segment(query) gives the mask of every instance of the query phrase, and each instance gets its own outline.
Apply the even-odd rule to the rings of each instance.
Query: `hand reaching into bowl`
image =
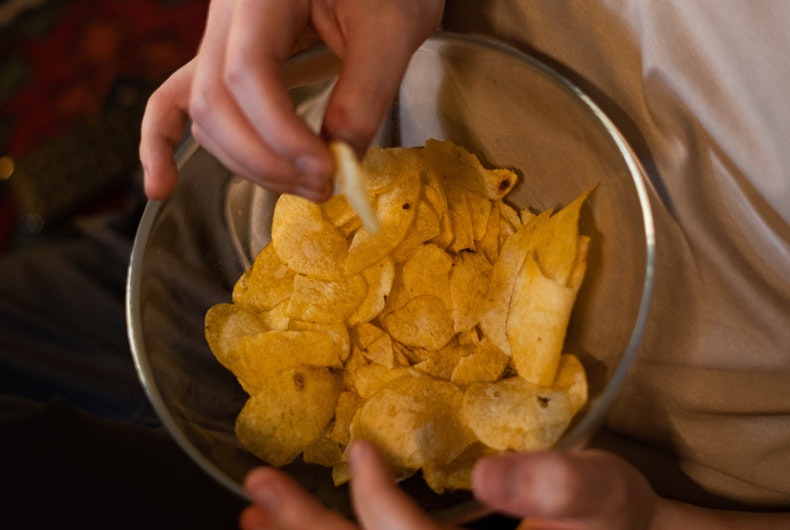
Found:
[[[150,98],[142,123],[140,150],[146,194],[153,199],[164,199],[174,187],[178,176],[172,150],[180,141],[189,120],[194,138],[233,172],[277,192],[291,192],[316,201],[327,199],[332,191],[331,176],[332,162],[324,139],[344,139],[361,155],[368,147],[392,101],[413,51],[439,26],[444,2],[437,0],[401,0],[370,2],[362,0],[265,2],[220,0],[211,3],[203,40],[196,57],[172,75]],[[303,44],[305,32],[313,31],[345,62],[326,111],[321,135],[315,134],[295,113],[280,74],[280,66]]]
[[[610,530],[692,528],[773,528],[787,522],[785,514],[739,512],[708,509],[666,499],[656,494],[641,473],[624,460],[606,451],[586,449],[577,451],[544,451],[525,453],[510,453],[486,458],[478,462],[473,474],[474,492],[479,501],[493,510],[520,519],[519,530],[536,529],[565,529]],[[397,487],[384,462],[372,444],[359,440],[348,448],[352,472],[351,498],[360,528],[371,530],[421,529],[432,530],[456,528],[433,520]],[[248,474],[244,486],[254,503],[241,514],[240,523],[244,530],[323,528],[329,530],[355,530],[359,526],[326,508],[286,474],[274,468],[259,467]]]
[[[636,528],[650,528],[664,517],[672,517],[671,506],[656,495],[639,472],[617,457],[605,452],[588,450],[564,453],[554,451],[503,455],[481,460],[475,469],[473,483],[477,498],[492,509],[523,519],[519,528],[581,528],[614,530]],[[355,442],[350,448],[349,455],[352,468],[351,497],[360,526],[370,530],[401,529],[436,529],[449,527],[431,519],[407,496],[399,490],[374,447],[366,442]],[[255,503],[242,514],[241,525],[245,530],[315,528],[319,527],[334,530],[350,530],[357,527],[335,512],[325,508],[285,474],[272,468],[259,468],[248,475],[244,486]]]

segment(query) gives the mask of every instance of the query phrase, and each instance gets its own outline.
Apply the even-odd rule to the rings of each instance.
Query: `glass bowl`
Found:
[[[624,380],[638,348],[649,304],[653,270],[654,234],[643,169],[622,135],[591,99],[563,77],[534,58],[496,41],[438,32],[415,53],[395,101],[374,143],[385,146],[418,146],[428,138],[449,139],[475,153],[487,167],[512,167],[522,179],[508,197],[512,204],[542,210],[563,205],[596,185],[582,212],[580,231],[592,237],[588,271],[575,307],[566,341],[566,351],[577,353],[585,365],[590,385],[590,401],[558,443],[564,449],[582,444],[600,424]],[[246,498],[241,485],[248,470],[262,463],[236,441],[233,422],[246,399],[234,376],[215,360],[204,338],[204,314],[212,304],[229,301],[233,285],[268,240],[275,195],[233,175],[188,137],[177,153],[181,176],[176,190],[166,201],[147,204],[132,251],[127,288],[128,332],[136,368],[148,396],[167,429],[198,466],[228,488]],[[316,130],[341,63],[325,48],[300,54],[287,65],[285,73],[297,110]],[[484,512],[467,491],[436,495],[417,477],[400,484],[438,519],[458,521],[473,519]],[[329,507],[350,515],[348,488],[333,486],[329,469],[295,462],[286,469]]]

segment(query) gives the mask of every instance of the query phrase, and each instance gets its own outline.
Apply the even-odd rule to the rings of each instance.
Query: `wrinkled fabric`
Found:
[[[590,94],[622,131],[639,156],[649,175],[656,226],[657,251],[653,303],[639,358],[606,424],[615,447],[640,467],[662,494],[711,506],[790,507],[790,257],[790,100],[785,93],[790,81],[790,41],[787,37],[790,3],[782,1],[699,0],[523,1],[469,1],[449,1],[445,29],[497,36],[542,58]]]

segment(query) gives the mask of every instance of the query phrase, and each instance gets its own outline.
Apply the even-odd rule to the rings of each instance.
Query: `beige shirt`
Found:
[[[610,441],[648,475],[659,493],[712,506],[789,507],[790,498],[790,2],[783,0],[546,0],[504,1],[448,0],[445,29],[493,35],[539,56],[586,90],[623,131],[643,161],[651,180],[657,232],[657,257],[653,306],[640,355],[628,382],[607,421],[607,430],[618,435]]]

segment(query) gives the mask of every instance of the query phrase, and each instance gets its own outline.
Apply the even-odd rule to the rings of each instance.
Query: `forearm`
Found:
[[[656,507],[655,516],[650,526],[650,530],[663,530],[667,529],[678,530],[688,529],[701,530],[752,529],[756,530],[765,529],[790,528],[790,513],[752,512],[710,509],[670,500],[662,499]]]

